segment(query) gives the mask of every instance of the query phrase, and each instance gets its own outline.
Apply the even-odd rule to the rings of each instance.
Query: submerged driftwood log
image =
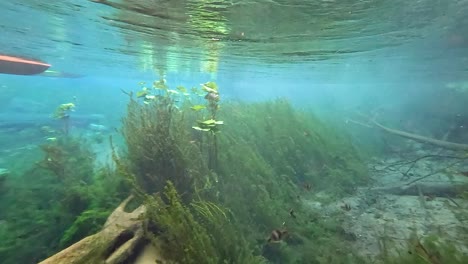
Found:
[[[426,177],[422,177],[409,183],[396,186],[377,187],[369,189],[371,191],[380,192],[388,194],[399,195],[412,195],[416,196],[421,195],[429,195],[441,197],[454,197],[459,194],[464,190],[468,190],[468,183],[460,184],[454,184],[449,182],[436,184],[430,183],[414,183],[417,181],[421,180]],[[369,118],[369,124],[367,124],[349,119],[346,121],[371,128],[374,126],[387,133],[413,140],[418,142],[430,144],[439,147],[456,151],[468,151],[468,144],[462,144],[439,140],[391,128],[384,126],[373,119]],[[361,114],[360,115],[365,117],[365,115]]]
[[[409,133],[404,131],[393,129],[387,127],[382,125],[376,121],[372,120],[372,124],[384,131],[388,133],[400,136],[409,139],[423,143],[427,143],[435,146],[444,148],[452,150],[463,151],[468,151],[468,144],[462,144],[439,140],[415,134]]]
[[[455,197],[459,194],[464,190],[468,190],[468,183],[464,184],[440,183],[414,183],[416,184],[383,187],[379,187],[371,188],[370,191],[381,192],[386,194],[401,195],[407,195],[412,196],[427,195],[439,197]]]
[[[451,142],[440,140],[435,139],[416,134],[411,133],[400,130],[394,129],[384,126],[373,119],[369,118],[369,123],[365,123],[357,121],[351,119],[347,119],[346,122],[350,122],[356,124],[370,128],[374,126],[387,133],[395,135],[416,141],[422,143],[426,143],[435,146],[447,149],[458,151],[468,151],[468,144],[464,144]],[[361,114],[359,115],[366,116]]]
[[[142,254],[148,254],[148,250],[151,251],[151,255],[155,258],[149,263],[156,263],[156,258],[160,259],[155,253],[155,248],[147,248],[148,244],[145,240],[144,235],[144,220],[140,219],[142,215],[147,209],[142,205],[132,212],[128,213],[124,211],[125,207],[133,197],[131,195],[117,207],[108,218],[102,230],[95,234],[85,238],[56,254],[38,264],[117,264],[124,263],[131,258],[135,258],[138,250]]]

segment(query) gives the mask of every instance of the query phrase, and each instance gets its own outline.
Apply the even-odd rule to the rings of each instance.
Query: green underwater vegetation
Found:
[[[149,234],[152,241],[161,249],[163,256],[167,259],[176,263],[227,263],[265,263],[264,259],[260,256],[253,255],[248,242],[237,231],[234,218],[229,211],[214,203],[205,200],[193,201],[189,204],[185,205],[172,183],[168,182],[165,188],[163,196],[148,197],[145,201],[148,211],[147,217],[152,225],[156,227],[155,232]]]
[[[462,263],[468,263],[468,255],[464,254],[456,247],[456,243],[448,243],[442,240],[440,236],[433,234],[428,236],[423,239],[419,238],[415,231],[406,242],[406,249],[400,250],[395,254],[390,254],[389,244],[388,246],[384,239],[381,244],[381,251],[380,260],[376,263],[403,264],[423,264]]]
[[[308,113],[296,112],[286,100],[280,99],[270,103],[247,104],[232,102],[220,104],[218,88],[212,83],[202,85],[203,99],[181,100],[166,87],[158,87],[159,93],[142,103],[131,97],[123,128],[128,148],[128,161],[123,154],[119,162],[127,175],[133,175],[135,184],[142,193],[159,193],[167,187],[166,182],[171,181],[173,195],[165,200],[177,200],[178,204],[164,207],[179,211],[169,211],[163,215],[181,214],[186,216],[170,216],[169,220],[156,213],[152,218],[156,226],[166,226],[171,236],[178,234],[185,238],[166,239],[167,250],[177,248],[171,241],[188,241],[187,234],[191,237],[199,237],[203,242],[193,243],[200,246],[197,251],[188,250],[194,255],[179,260],[181,248],[170,259],[186,264],[189,258],[198,259],[196,251],[218,252],[213,246],[223,245],[235,238],[253,246],[251,256],[263,256],[276,263],[286,262],[307,261],[303,253],[312,251],[306,247],[319,248],[309,238],[300,233],[308,229],[309,222],[299,196],[303,191],[304,184],[308,183],[318,188],[338,193],[354,191],[352,187],[367,182],[365,166],[354,149],[341,137]],[[232,217],[231,221],[219,226],[225,229],[215,237],[203,233],[215,230],[212,225],[203,227],[203,223],[220,222],[215,219],[200,219],[200,215],[193,211],[193,202],[214,205],[218,213],[228,211]],[[266,241],[271,230],[282,227],[292,230],[291,246],[269,245]],[[315,237],[339,243],[339,239],[325,233],[337,227],[338,223],[317,220],[313,225],[325,225],[316,229]],[[201,124],[215,124],[222,118],[223,129],[202,128]],[[181,223],[180,219],[186,219],[193,228],[188,230],[186,226],[168,225],[164,223]],[[289,212],[291,208],[299,215],[298,219],[292,219]],[[213,263],[233,260],[228,258],[218,260],[215,256]],[[231,237],[227,232],[229,225],[234,230]],[[158,197],[156,203],[161,207],[163,199]],[[145,99],[151,93],[145,89]],[[226,243],[215,243],[222,238]],[[211,243],[204,235],[214,239]],[[200,105],[204,98],[206,107]],[[329,256],[334,255],[334,250],[330,250]],[[249,263],[241,260],[233,263]],[[216,96],[209,95],[215,91]],[[327,168],[328,163],[333,169]],[[240,254],[226,254],[232,256]],[[197,229],[199,221],[201,226]]]
[[[133,194],[146,210],[140,217],[144,222],[145,240],[155,246],[169,263],[369,263],[351,248],[354,239],[341,228],[345,215],[339,212],[326,214],[307,205],[304,199],[316,199],[311,194],[318,192],[327,193],[330,200],[354,193],[357,187],[369,184],[369,177],[365,162],[366,156],[357,150],[343,131],[319,119],[310,111],[296,109],[284,98],[268,102],[250,103],[222,100],[222,90],[212,81],[190,89],[179,86],[171,90],[163,79],[135,93],[130,93],[126,116],[122,120],[123,151],[120,145],[113,145],[113,164],[108,167],[96,168],[93,162],[95,156],[88,141],[70,135],[67,129],[55,140],[40,146],[41,157],[29,156],[30,169],[0,178],[0,219],[7,219],[0,226],[0,258],[4,264],[38,262],[91,234],[98,232],[115,207],[129,194]],[[432,252],[437,252],[446,263],[465,263],[463,258],[452,245],[437,243],[437,237],[421,242]],[[439,263],[420,255],[424,250],[398,256],[387,254],[382,250],[381,263]],[[100,259],[103,245],[96,240],[96,256],[89,256],[83,263],[104,263]],[[273,234],[279,229],[286,236],[271,242]],[[60,119],[74,117],[59,114]]]
[[[70,245],[85,236],[93,233],[100,228],[112,210],[129,190],[124,183],[111,175],[111,168],[95,168],[94,155],[86,139],[68,135],[68,130],[64,130],[53,140],[48,140],[43,144],[39,145],[37,149],[31,148],[22,155],[12,160],[11,173],[4,180],[3,190],[0,194],[0,218],[5,220],[0,226],[0,257],[2,263],[35,263]]]

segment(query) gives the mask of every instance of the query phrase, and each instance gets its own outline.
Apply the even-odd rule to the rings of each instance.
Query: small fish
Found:
[[[287,230],[274,229],[271,233],[269,239],[268,238],[268,243],[277,243],[283,240],[288,233]]]
[[[294,209],[291,208],[289,211],[290,216],[295,219],[296,219],[296,217]]]
[[[464,172],[459,172],[459,174],[464,176],[468,177],[468,171],[462,171]]]
[[[349,204],[345,203],[342,205],[341,204],[341,209],[342,209],[346,211],[350,211],[351,210],[351,206]]]
[[[312,187],[313,186],[309,183],[304,183],[303,186],[305,190],[310,191],[311,191]]]

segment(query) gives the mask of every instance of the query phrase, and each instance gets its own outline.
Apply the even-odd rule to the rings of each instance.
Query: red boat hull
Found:
[[[10,56],[4,55],[0,55],[0,73],[8,74],[23,75],[30,75],[39,74],[47,70],[51,65],[38,61],[26,59]]]

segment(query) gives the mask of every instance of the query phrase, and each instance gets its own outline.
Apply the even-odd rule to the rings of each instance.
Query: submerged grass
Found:
[[[349,248],[349,242],[341,230],[342,215],[330,215],[326,217],[304,206],[302,196],[309,191],[322,191],[336,197],[354,192],[355,188],[368,182],[366,167],[360,154],[342,133],[321,121],[311,113],[297,110],[285,99],[259,103],[222,102],[219,91],[213,83],[204,84],[201,91],[193,90],[189,96],[185,88],[169,89],[162,80],[155,83],[153,89],[146,88],[130,98],[122,130],[127,148],[123,153],[114,153],[115,169],[94,170],[85,143],[76,141],[60,142],[56,145],[43,147],[47,158],[39,162],[40,168],[33,170],[20,177],[26,182],[17,181],[1,205],[1,211],[7,211],[8,229],[0,229],[0,257],[6,264],[36,261],[74,242],[98,229],[120,198],[131,189],[146,207],[148,212],[143,216],[149,222],[146,228],[147,238],[160,248],[168,260],[178,263],[366,263]],[[268,236],[274,228],[288,230],[288,235],[281,243],[267,243]],[[13,208],[22,202],[15,202],[14,192],[24,201],[23,209]]]
[[[1,195],[0,210],[0,218],[5,220],[0,227],[0,258],[2,263],[36,263],[55,252],[100,229],[111,210],[118,203],[124,190],[128,191],[118,179],[108,177],[111,169],[94,170],[93,155],[88,144],[83,140],[67,136],[41,146],[42,154],[38,161],[31,161],[28,170],[22,170],[17,176],[13,170],[11,178],[7,179],[7,191]]]
[[[160,208],[150,217],[156,226],[164,226],[165,232],[158,237],[170,236],[164,242],[169,252],[176,251],[169,256],[185,263],[191,259],[200,260],[199,251],[211,256],[214,263],[248,263],[239,259],[233,262],[235,256],[239,256],[238,250],[245,252],[247,259],[262,255],[273,262],[303,261],[311,256],[294,250],[314,245],[310,239],[301,235],[309,225],[299,197],[303,184],[308,183],[319,189],[337,193],[352,192],[354,187],[367,181],[365,166],[350,143],[308,113],[296,111],[285,99],[266,103],[248,104],[233,102],[221,104],[216,100],[217,118],[222,119],[225,125],[220,129],[192,129],[193,123],[204,124],[201,120],[213,117],[214,104],[209,95],[212,91],[206,90],[207,107],[194,106],[189,99],[179,104],[166,86],[163,93],[142,102],[131,98],[123,129],[128,146],[128,156],[123,155],[120,164],[127,164],[124,169],[141,192],[149,194],[162,192],[162,187],[166,188],[166,196],[159,196],[150,208]],[[283,226],[291,230],[296,238],[288,248],[276,248],[266,243],[270,231]],[[317,229],[323,232],[315,236],[323,238],[330,229],[322,227]],[[195,248],[182,249],[180,241],[184,241]],[[290,215],[292,208],[302,219],[292,219]],[[167,181],[173,182],[170,188],[171,196],[167,196]],[[193,244],[189,241],[192,237],[202,240]],[[189,254],[181,259],[180,250]],[[216,160],[217,165],[213,166],[212,160]],[[239,244],[250,246],[239,248]],[[212,109],[205,113],[202,109]],[[171,205],[174,200],[180,201]],[[181,223],[169,225],[165,223]]]

